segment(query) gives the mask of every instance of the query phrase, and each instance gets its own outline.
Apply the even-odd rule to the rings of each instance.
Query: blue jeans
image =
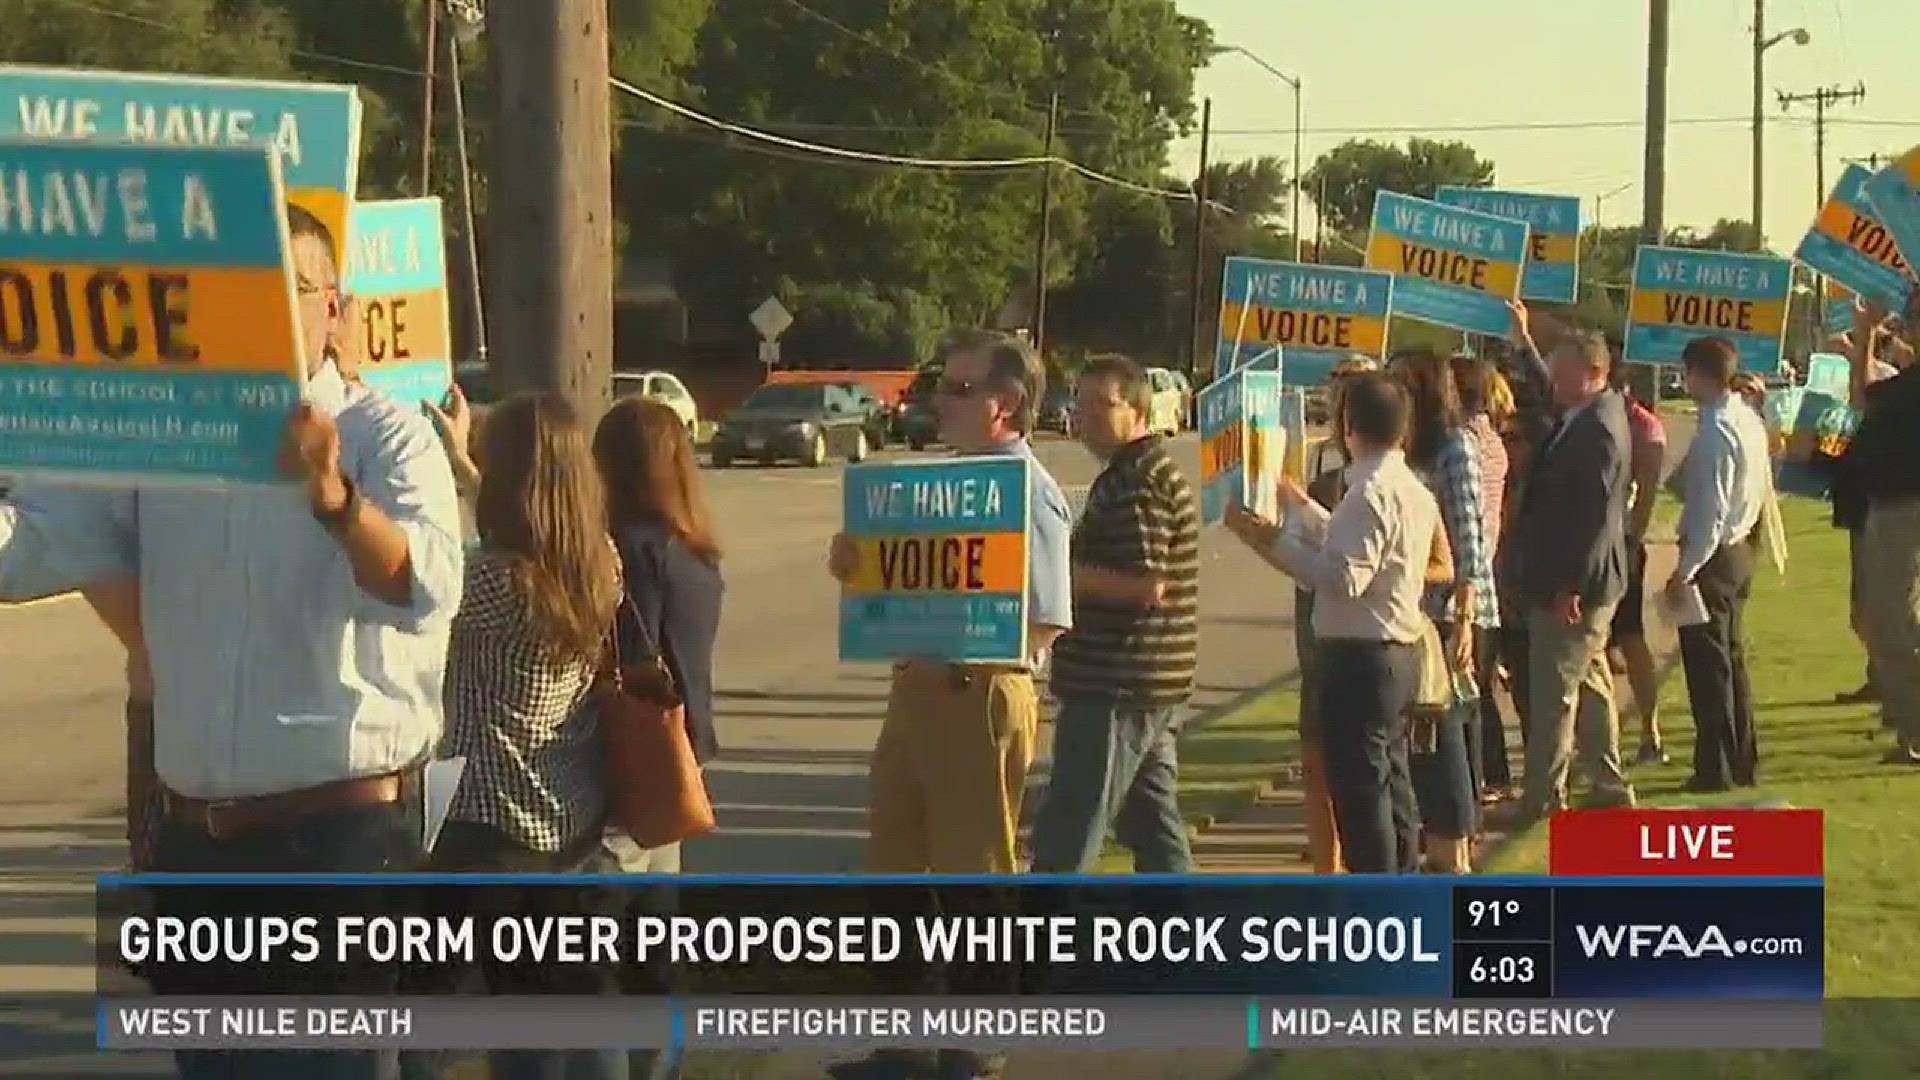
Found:
[[[1064,695],[1055,723],[1052,775],[1031,835],[1034,872],[1080,872],[1096,865],[1109,827],[1133,854],[1135,873],[1188,873],[1193,868],[1188,836],[1177,802],[1177,708],[1137,709],[1109,701]]]

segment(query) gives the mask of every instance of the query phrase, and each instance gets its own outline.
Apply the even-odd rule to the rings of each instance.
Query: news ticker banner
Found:
[[[1798,261],[1867,301],[1894,312],[1903,312],[1916,285],[1913,269],[1903,257],[1890,233],[1869,206],[1864,189],[1874,174],[1862,165],[1849,165],[1794,254]],[[1835,326],[1828,313],[1829,331],[1849,330],[1852,319]],[[1828,302],[1833,303],[1830,284]]]
[[[1774,256],[1641,245],[1637,248],[1623,354],[1628,362],[1678,366],[1685,346],[1699,337],[1718,336],[1731,341],[1739,351],[1742,370],[1771,376],[1782,362],[1793,275],[1793,262]]]
[[[843,584],[838,637],[841,660],[882,661],[911,657],[960,662],[1026,662],[1031,464],[1026,456],[1009,455],[848,466],[843,481],[843,531],[858,555],[853,571]]]
[[[1694,1001],[1596,1000],[1577,1003],[1536,999],[1465,1002],[1403,997],[1359,1001],[1321,998],[1203,996],[932,998],[811,998],[733,996],[666,1000],[606,997],[183,998],[103,1001],[97,1017],[99,1049],[134,1051],[218,1049],[612,1050],[641,1049],[774,1051],[801,1047],[867,1049],[871,1046],[1080,1051],[1356,1048],[1729,1049],[1818,1049],[1823,1043],[1823,1010],[1819,1001]]]
[[[0,379],[0,470],[86,482],[219,484],[280,482],[276,456],[288,411],[298,399],[304,378],[278,158],[262,147],[206,147],[7,139],[0,143],[0,352],[8,362]]]
[[[1916,146],[1869,179],[1864,187],[1864,194],[1870,207],[1892,236],[1902,255],[1910,265],[1920,265],[1920,146]]]
[[[192,146],[262,146],[274,148],[280,158],[287,200],[315,215],[333,234],[337,267],[345,265],[350,224],[347,216],[356,186],[362,107],[353,85],[270,81],[0,64],[0,136]]]
[[[442,202],[437,198],[355,202],[343,288],[359,300],[364,340],[362,379],[370,387],[402,403],[443,403],[452,383],[452,350]]]
[[[1288,386],[1321,386],[1337,362],[1357,354],[1384,360],[1392,305],[1393,275],[1384,272],[1233,256],[1226,259],[1223,272],[1222,303],[1217,336],[1215,371],[1228,372],[1274,355],[1274,367]]]
[[[131,967],[162,987],[189,985],[215,968],[297,994],[299,974],[402,961],[415,971],[463,971],[477,963],[613,963],[672,973],[679,993],[1242,994],[1501,997],[1818,998],[1822,995],[1823,827],[1819,810],[1634,810],[1558,814],[1550,825],[1551,878],[1023,875],[987,876],[201,875],[102,875],[96,885],[101,986]],[[924,981],[929,964],[945,972],[937,985]]]
[[[1529,226],[1523,222],[1383,190],[1376,197],[1365,258],[1365,267],[1394,274],[1393,314],[1467,332],[1496,336],[1507,335],[1512,321],[1507,303],[1518,298],[1529,250]]]
[[[1438,188],[1434,201],[1525,223],[1529,226],[1528,256],[1521,282],[1521,299],[1570,304],[1578,300],[1578,252],[1581,223],[1580,198],[1573,196],[1551,195],[1449,185]]]

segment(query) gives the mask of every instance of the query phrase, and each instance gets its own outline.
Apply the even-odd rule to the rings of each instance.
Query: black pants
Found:
[[[1406,715],[1418,683],[1417,651],[1412,646],[1342,640],[1319,641],[1321,701],[1326,719],[1322,735],[1336,822],[1347,870],[1354,873],[1413,873],[1419,866],[1419,821],[1409,764]]]
[[[1720,547],[1694,577],[1709,618],[1704,623],[1679,629],[1681,655],[1696,733],[1693,784],[1716,788],[1732,785],[1749,786],[1756,782],[1758,751],[1752,698],[1744,645],[1744,610],[1751,591],[1755,557],[1752,544],[1744,541]]]
[[[398,873],[415,871],[423,860],[421,795],[416,782],[398,803],[314,814],[284,826],[221,839],[212,838],[197,824],[172,819],[161,823],[155,836],[152,869],[164,873]],[[164,995],[229,996],[285,994],[392,996],[401,984],[398,965],[365,963],[342,969],[289,965],[226,966],[218,964],[173,965],[153,968],[148,972],[154,992]],[[380,1051],[332,1052],[180,1051],[174,1057],[182,1080],[231,1080],[260,1076],[284,1080],[374,1080],[392,1075],[398,1054]],[[185,917],[300,912],[323,918],[366,907],[368,890],[258,890],[173,887],[155,890],[155,914]]]
[[[1496,670],[1501,652],[1501,639],[1507,631],[1503,628],[1477,630],[1475,649],[1475,672],[1480,692],[1478,753],[1475,760],[1478,777],[1477,790],[1483,793],[1489,787],[1510,787],[1513,780],[1504,728],[1504,720],[1499,704]]]

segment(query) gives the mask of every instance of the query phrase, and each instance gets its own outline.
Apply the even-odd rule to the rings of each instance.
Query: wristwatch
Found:
[[[355,484],[343,474],[341,481],[346,497],[339,506],[330,510],[324,510],[316,505],[310,507],[313,516],[326,531],[336,536],[342,535],[357,517],[361,506],[361,497]]]

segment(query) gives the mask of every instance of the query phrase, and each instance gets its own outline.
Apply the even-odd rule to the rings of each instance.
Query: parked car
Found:
[[[852,463],[864,460],[872,448],[865,429],[867,417],[843,388],[829,384],[764,384],[720,420],[710,447],[713,466],[725,469],[738,459],[749,458],[768,464],[781,460],[796,460],[811,467],[824,466],[831,456],[842,456]]]
[[[852,398],[866,418],[865,429],[869,446],[876,449],[885,447],[891,438],[896,409],[884,402],[866,385],[857,382],[835,383]]]
[[[914,451],[923,450],[939,441],[938,418],[933,398],[943,373],[940,369],[929,368],[922,371],[909,386],[905,393],[898,423],[900,436]]]
[[[613,377],[613,394],[616,399],[631,396],[640,396],[665,404],[680,417],[690,436],[698,437],[699,416],[697,404],[683,383],[674,375],[664,372],[614,372]]]
[[[1185,426],[1186,404],[1173,373],[1166,368],[1153,367],[1146,369],[1151,393],[1151,403],[1148,420],[1149,430],[1170,435],[1178,435]]]
[[[1194,411],[1195,401],[1194,390],[1186,373],[1167,368],[1181,396],[1181,406],[1180,415],[1183,430],[1195,427],[1197,423]]]
[[[1074,388],[1070,385],[1053,384],[1048,386],[1039,407],[1036,419],[1039,430],[1056,432],[1066,435],[1071,435]]]

